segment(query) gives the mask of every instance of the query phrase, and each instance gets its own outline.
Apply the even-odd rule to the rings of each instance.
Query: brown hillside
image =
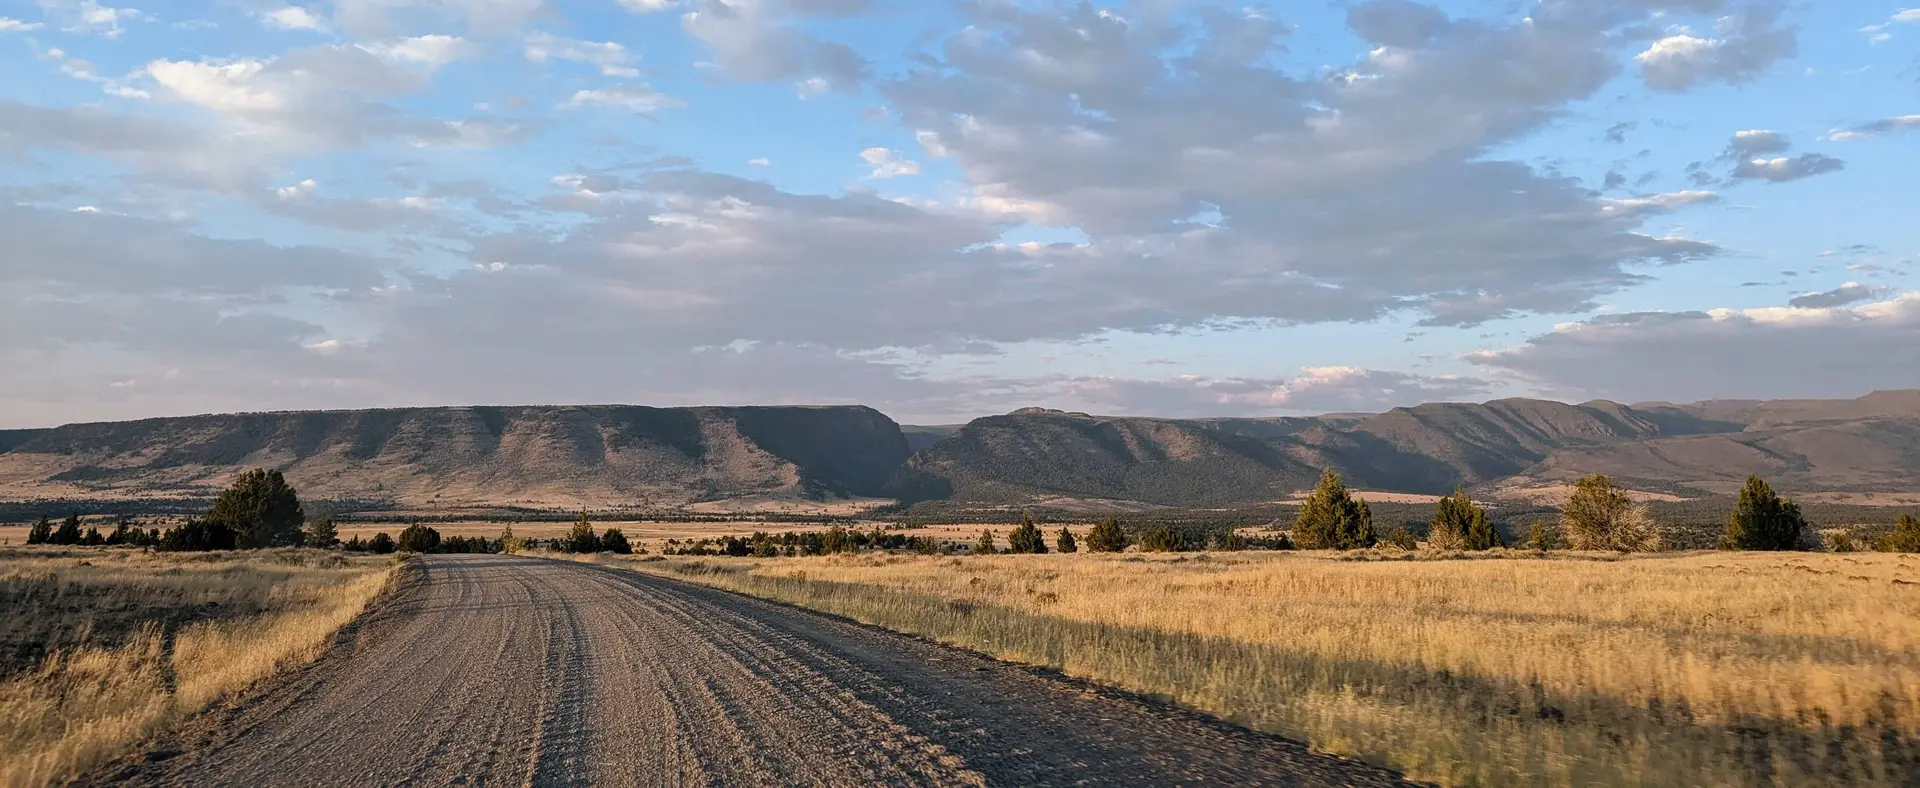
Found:
[[[279,467],[309,497],[388,499],[399,503],[669,506],[744,495],[875,495],[908,454],[905,438],[891,419],[866,407],[713,407],[563,406],[555,407],[464,407],[215,415],[0,432],[0,489],[9,497],[205,496],[247,466]]]

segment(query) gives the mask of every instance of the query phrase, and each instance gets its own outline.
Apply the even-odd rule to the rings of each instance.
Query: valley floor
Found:
[[[1470,559],[1423,560],[1387,551],[1372,554],[1238,553],[942,557],[891,555],[763,559],[601,559],[806,607],[1171,699],[1239,723],[1403,770],[1411,777],[1445,784],[1900,785],[1920,771],[1920,556],[1893,554],[1671,554],[1627,557],[1557,553],[1550,560],[1508,550]]]

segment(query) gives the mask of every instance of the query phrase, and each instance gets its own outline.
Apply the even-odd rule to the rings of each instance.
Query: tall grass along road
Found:
[[[1086,784],[1208,783],[1385,786],[1399,779],[1367,765],[1312,753],[1299,743],[1255,733],[1043,672],[833,618],[683,582],[571,562],[488,555],[426,557],[408,567],[398,588],[318,662],[266,684],[232,707],[206,716],[143,757],[95,774],[94,782],[180,785],[563,784],[645,785]]]

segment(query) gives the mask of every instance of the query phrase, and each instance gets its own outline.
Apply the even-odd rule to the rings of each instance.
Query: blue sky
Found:
[[[183,3],[0,0],[0,288],[0,427],[217,411],[487,403],[866,403],[906,421],[952,421],[1029,405],[1166,416],[1298,414],[1513,396],[1633,401],[1856,395],[1920,382],[1920,9],[1874,0],[1528,0],[1244,3],[822,0],[370,0]]]

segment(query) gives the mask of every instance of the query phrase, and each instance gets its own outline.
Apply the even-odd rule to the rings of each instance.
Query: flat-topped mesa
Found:
[[[438,502],[556,507],[625,505],[668,506],[739,496],[809,497],[878,495],[909,452],[897,423],[865,406],[661,408],[606,404],[602,406],[487,406],[231,414],[86,424],[0,433],[0,483],[8,483],[7,497],[205,496],[228,482],[241,468],[263,466],[279,468],[308,497],[381,498],[404,503]]]

